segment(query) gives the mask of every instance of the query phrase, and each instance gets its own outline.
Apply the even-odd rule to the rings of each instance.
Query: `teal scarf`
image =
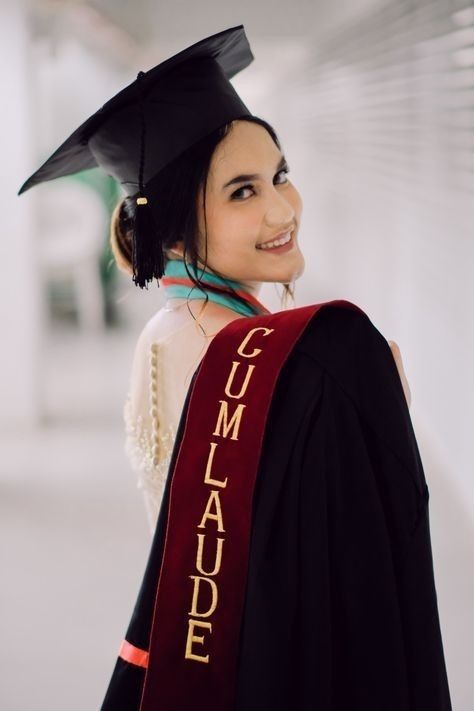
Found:
[[[245,290],[241,282],[229,279],[224,279],[208,271],[198,268],[197,272],[189,262],[185,265],[184,260],[180,259],[167,260],[163,276],[159,280],[159,286],[164,288],[165,298],[171,298],[176,297],[188,299],[205,299],[206,293],[209,300],[222,305],[244,316],[250,316],[271,313],[261,302]],[[191,274],[201,282],[200,289],[194,285],[186,270],[186,266]],[[230,289],[229,285],[234,289],[238,296],[234,295]]]

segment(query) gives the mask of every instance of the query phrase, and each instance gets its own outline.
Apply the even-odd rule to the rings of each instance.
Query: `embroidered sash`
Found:
[[[312,318],[324,306],[337,303],[360,310],[352,302],[337,300],[270,314],[239,318],[228,324],[214,337],[199,367],[190,398],[183,435],[172,476],[164,550],[154,609],[149,650],[138,650],[125,641],[121,655],[126,660],[146,668],[140,711],[182,711],[188,708],[194,711],[232,711],[234,702],[239,636],[245,595],[251,526],[252,502],[267,417],[277,378],[292,348]]]

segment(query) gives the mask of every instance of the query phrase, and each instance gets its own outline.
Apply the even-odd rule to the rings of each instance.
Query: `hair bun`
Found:
[[[110,233],[110,246],[118,267],[121,271],[129,276],[133,276],[132,248],[133,222],[131,216],[131,203],[133,203],[133,199],[126,195],[115,207],[111,216]]]

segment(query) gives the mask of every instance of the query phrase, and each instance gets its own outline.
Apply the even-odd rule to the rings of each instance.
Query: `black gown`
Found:
[[[386,339],[363,312],[344,308],[344,302],[330,302],[307,326],[281,369],[270,404],[253,499],[251,538],[236,678],[234,711],[449,711],[451,706],[437,603],[430,536],[428,487],[397,367]],[[126,638],[139,648],[148,649],[156,587],[162,559],[170,483],[168,479],[147,566]],[[145,670],[118,657],[101,709],[105,711],[139,710]],[[173,470],[196,371],[183,409],[169,471]],[[206,707],[196,698],[193,711]]]

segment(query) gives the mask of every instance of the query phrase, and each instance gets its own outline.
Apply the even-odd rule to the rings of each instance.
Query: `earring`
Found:
[[[295,287],[295,280],[287,284],[283,284],[283,289],[281,297],[281,309],[284,310],[292,309],[296,307],[295,296],[294,297]],[[288,302],[289,298],[291,300],[291,304],[292,305],[288,306]]]

